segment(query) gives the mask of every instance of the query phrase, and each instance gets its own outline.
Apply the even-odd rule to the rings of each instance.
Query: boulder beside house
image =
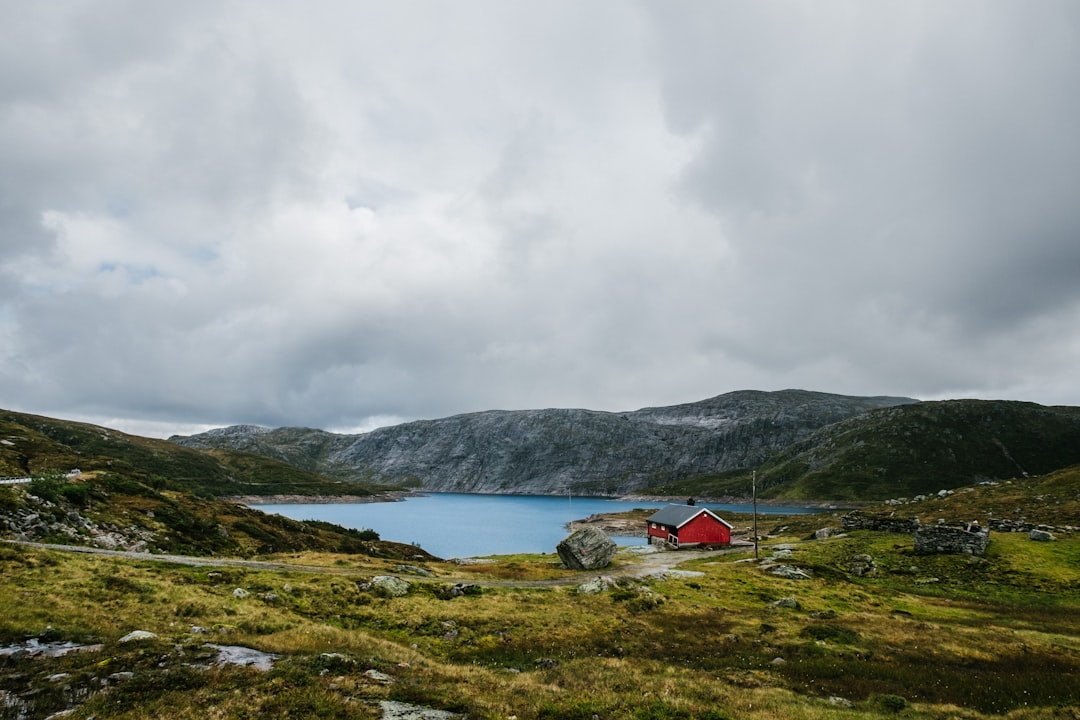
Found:
[[[708,509],[689,504],[685,505],[671,504],[659,510],[646,520],[649,544],[661,544],[666,543],[675,547],[716,546],[730,545],[732,525]]]

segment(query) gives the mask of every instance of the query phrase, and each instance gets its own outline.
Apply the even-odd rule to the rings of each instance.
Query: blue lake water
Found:
[[[438,493],[411,497],[399,502],[344,504],[282,504],[252,505],[257,509],[298,520],[321,520],[356,529],[373,529],[385,540],[415,544],[438,557],[455,558],[524,553],[554,553],[558,543],[568,535],[567,523],[593,514],[618,512],[639,508],[658,509],[669,503],[545,496],[487,495]],[[759,505],[759,514],[802,514],[816,512],[810,509]],[[723,517],[725,512],[751,512],[751,506],[701,504]],[[645,529],[643,524],[641,538],[613,537],[620,544],[645,544]]]

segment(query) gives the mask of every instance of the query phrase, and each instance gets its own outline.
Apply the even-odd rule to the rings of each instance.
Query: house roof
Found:
[[[704,512],[730,529],[732,525],[704,507],[685,505],[671,504],[659,510],[648,518],[647,522],[660,524],[680,528]]]

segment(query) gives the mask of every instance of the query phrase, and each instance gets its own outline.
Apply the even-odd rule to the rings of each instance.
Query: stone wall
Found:
[[[916,532],[920,527],[920,520],[916,517],[910,517],[898,516],[894,513],[882,514],[868,513],[860,511],[855,511],[841,517],[841,522],[844,530],[870,530],[882,532],[907,533]]]
[[[985,553],[989,540],[989,529],[973,523],[966,525],[948,525],[944,524],[925,526],[918,529],[914,536],[914,549],[917,554],[962,554],[981,555]]]

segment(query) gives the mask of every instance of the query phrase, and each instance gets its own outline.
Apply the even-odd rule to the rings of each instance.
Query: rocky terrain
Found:
[[[694,403],[617,413],[572,409],[492,411],[407,423],[359,435],[340,435],[312,429],[236,426],[171,440],[186,447],[202,449],[223,448],[265,455],[307,470],[345,479],[403,484],[431,491],[452,492],[554,494],[571,490],[577,494],[618,495],[667,482],[758,465],[778,451],[810,436],[815,430],[874,409],[917,402],[908,398],[854,397],[795,390],[776,392],[740,391]]]

